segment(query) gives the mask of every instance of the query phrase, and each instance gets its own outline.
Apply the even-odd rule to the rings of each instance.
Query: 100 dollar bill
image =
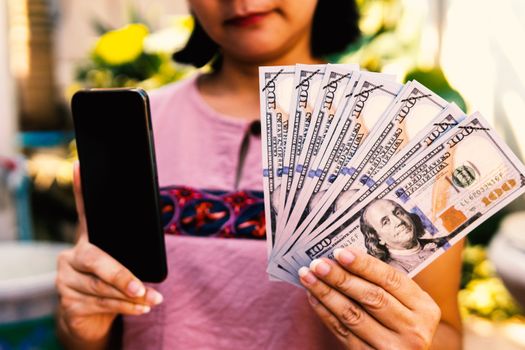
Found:
[[[294,81],[291,102],[284,162],[281,191],[278,201],[278,205],[279,211],[283,211],[290,191],[292,187],[296,165],[302,151],[305,139],[312,119],[312,115],[314,108],[324,75],[326,65],[307,65],[297,64],[295,70]],[[284,214],[278,217],[277,230],[279,233],[283,228],[283,220]],[[285,224],[287,219],[284,219]]]
[[[525,192],[525,167],[504,143],[490,128],[480,114],[476,113],[458,126],[456,131],[435,146],[430,148],[376,190],[371,197],[352,210],[353,219],[347,226],[334,228],[313,240],[296,253],[308,261],[322,256],[333,258],[333,249],[349,246],[355,246],[407,273],[412,277],[482,222],[513,200]]]
[[[290,96],[289,91],[292,87],[295,70],[295,66],[277,66],[275,67],[260,67],[259,72],[260,96],[261,131],[262,143],[263,177],[263,183],[267,239],[267,249],[269,257],[275,241],[275,237],[278,211],[278,200],[277,196],[280,192],[281,173],[283,168],[285,144],[284,145],[285,131],[287,125],[290,102]]]

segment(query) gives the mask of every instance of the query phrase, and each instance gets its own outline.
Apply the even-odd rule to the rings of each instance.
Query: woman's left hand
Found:
[[[321,319],[329,328],[349,349],[428,349],[432,343],[433,337],[441,317],[441,310],[431,297],[406,275],[378,259],[356,249],[346,248],[334,251],[337,262],[324,258],[314,260],[309,269],[304,267],[299,270],[301,282],[308,290],[310,304]]]

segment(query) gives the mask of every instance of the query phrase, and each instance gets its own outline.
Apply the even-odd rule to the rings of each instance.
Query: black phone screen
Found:
[[[164,279],[167,273],[163,231],[160,216],[160,207],[153,138],[150,118],[148,97],[144,91],[136,89],[96,89],[76,93],[72,101],[72,107],[80,167],[82,190],[85,208],[89,240],[123,264],[142,281],[159,282]]]

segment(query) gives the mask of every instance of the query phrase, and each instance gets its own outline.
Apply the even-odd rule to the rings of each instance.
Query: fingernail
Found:
[[[147,299],[146,299],[149,304],[157,305],[163,302],[163,296],[159,293],[155,291],[151,290],[149,290],[147,295]]]
[[[308,291],[307,293],[309,302],[314,306],[317,306],[319,303],[318,299],[316,298]]]
[[[148,313],[152,310],[151,309],[149,306],[140,304],[136,304],[135,307],[136,310],[144,314]]]
[[[313,273],[312,273],[308,267],[301,267],[298,271],[299,275],[304,282],[309,285],[310,285],[314,284],[317,280],[317,279]]]
[[[344,265],[348,265],[352,263],[355,259],[355,255],[351,252],[345,249],[338,248],[334,250],[334,255],[336,259]]]
[[[132,295],[130,296],[140,297],[144,296],[145,292],[145,289],[143,285],[137,281],[135,279],[128,284],[128,292]]]
[[[310,269],[320,276],[325,276],[329,273],[331,268],[330,265],[321,259],[316,259],[312,261],[310,265]]]

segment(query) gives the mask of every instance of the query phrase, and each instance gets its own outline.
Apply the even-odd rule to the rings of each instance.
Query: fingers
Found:
[[[346,270],[352,274],[359,276],[368,281],[382,288],[393,296],[409,309],[413,310],[419,307],[421,302],[421,298],[414,298],[414,295],[419,295],[423,293],[422,289],[406,275],[380,260],[352,247],[347,247],[346,249],[334,249],[334,255],[338,263]]]
[[[375,348],[397,348],[410,349],[429,348],[441,316],[439,308],[429,295],[404,274],[387,264],[356,249],[347,248],[333,251],[338,263],[327,259],[317,259],[312,262],[311,271],[306,267],[299,269],[300,281],[325,309],[352,333],[365,343]],[[340,331],[340,326],[331,319],[332,328],[336,333],[339,329],[339,337],[348,333]],[[321,310],[318,314],[330,321],[329,315]]]
[[[76,208],[78,217],[81,228],[80,233],[82,234],[87,232],[87,228],[86,223],[84,205],[82,191],[81,187],[80,168],[78,159],[74,164],[73,169],[73,186]]]
[[[91,296],[80,293],[72,289],[61,292],[61,303],[67,311],[69,315],[75,315],[75,317],[88,316],[96,314],[115,314],[136,315],[140,315],[148,313],[151,311],[151,306],[132,302],[119,299]]]
[[[151,307],[162,302],[162,295],[151,288],[146,288],[128,271],[101,250],[86,241],[80,241],[74,249],[66,250],[60,254],[58,260],[56,284],[60,298],[60,309],[66,325],[72,332],[88,339],[92,337],[98,339],[101,335],[106,334],[107,330],[115,316],[119,314],[132,315],[141,315],[151,312]],[[129,293],[130,282],[126,281],[136,282],[143,292],[139,293]],[[99,278],[100,274],[115,282],[120,288]],[[89,261],[96,261],[107,265],[103,268]],[[104,268],[110,272],[105,276]],[[129,288],[122,291],[122,286],[126,286]],[[111,274],[117,277],[110,278]]]
[[[358,303],[369,313],[376,319],[391,330],[398,331],[408,323],[413,315],[412,311],[407,308],[394,297],[382,288],[348,272],[335,262],[328,259],[315,259],[310,266],[310,270],[319,278],[327,284]]]
[[[310,304],[316,313],[322,321],[342,343],[346,344],[349,349],[365,350],[374,349],[355,335],[336,317],[325,307],[308,291],[308,299]]]
[[[146,293],[146,289],[140,280],[135,277],[132,273],[116,260],[96,246],[86,241],[82,241],[77,244],[75,252],[70,262],[73,269],[88,274],[94,275],[106,283],[112,286],[125,295],[132,298],[137,298],[144,297]]]
[[[304,267],[299,270],[301,282],[315,298],[343,324],[348,329],[355,335],[365,342],[375,348],[387,348],[394,340],[394,333],[390,330],[382,325],[358,305],[338,291],[317,278],[308,268]]]
[[[137,304],[144,304],[152,306],[159,304],[163,301],[162,295],[156,291],[150,288],[146,288],[146,293],[144,297],[140,298],[134,298],[130,297],[104,281],[92,274],[81,273],[76,271],[65,261],[59,262],[60,266],[59,269],[61,273],[57,278],[57,286],[64,285],[74,290],[79,293],[93,297],[117,299]]]

